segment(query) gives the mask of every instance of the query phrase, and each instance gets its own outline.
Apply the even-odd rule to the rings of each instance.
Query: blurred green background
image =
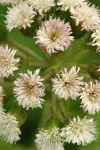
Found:
[[[96,52],[95,48],[88,45],[90,36],[90,33],[83,33],[74,41],[72,46],[69,48],[67,52],[63,53],[55,54],[51,57],[46,54],[43,50],[36,45],[35,46],[35,42],[32,38],[28,37],[31,36],[30,30],[24,31],[19,31],[16,29],[13,30],[9,33],[6,29],[4,22],[5,19],[4,14],[5,16],[7,10],[6,6],[0,6],[0,43],[3,44],[7,43],[12,47],[18,49],[17,55],[21,57],[20,68],[19,66],[19,71],[16,72],[14,77],[9,77],[9,79],[4,79],[4,81],[0,80],[0,84],[3,85],[6,95],[4,105],[5,108],[8,112],[11,108],[11,107],[15,108],[17,105],[15,101],[15,97],[13,95],[12,90],[13,86],[12,86],[11,82],[13,82],[18,75],[18,73],[26,70],[29,69],[33,70],[37,68],[37,67],[42,68],[41,74],[43,75],[46,80],[45,79],[45,84],[47,84],[46,95],[45,97],[46,101],[43,107],[43,109],[35,109],[31,110],[31,109],[26,112],[25,113],[23,109],[20,113],[20,117],[23,121],[24,122],[21,126],[22,135],[21,136],[21,140],[15,145],[8,144],[2,140],[0,138],[0,150],[35,150],[34,139],[39,127],[43,127],[45,125],[46,121],[52,117],[51,110],[51,105],[52,93],[50,92],[51,88],[48,83],[49,82],[50,82],[49,76],[49,72],[53,77],[52,71],[54,73],[52,68],[56,69],[61,63],[61,66],[72,65],[83,66],[83,68],[80,75],[84,75],[86,81],[87,81],[93,78],[98,79],[98,75],[99,76],[96,72],[100,63],[100,54]],[[96,141],[87,146],[83,147],[71,144],[67,144],[65,145],[65,149],[74,150],[99,150],[100,148],[100,113],[97,114],[93,116],[97,124],[99,135]],[[79,107],[80,103],[76,101],[71,101],[70,104],[70,108],[69,108],[71,113],[84,116],[83,112]],[[100,0],[89,0],[95,4],[100,7]],[[78,28],[76,29],[75,27],[75,32],[73,33],[77,36],[77,32],[79,32]],[[85,67],[88,65],[88,72]],[[61,15],[62,19],[63,17],[63,12]],[[34,28],[36,28],[36,26],[34,23]],[[50,68],[50,70],[48,69],[46,68]],[[66,102],[66,104],[68,103],[70,102]],[[27,114],[27,118],[26,120],[26,116]],[[57,15],[59,15],[59,12],[58,13]],[[59,112],[58,115],[60,116]],[[16,113],[17,109],[15,112]]]

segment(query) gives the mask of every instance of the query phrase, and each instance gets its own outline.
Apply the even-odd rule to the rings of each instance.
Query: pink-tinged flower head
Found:
[[[18,67],[18,63],[20,59],[18,58],[14,58],[15,54],[16,54],[16,50],[12,50],[8,48],[8,45],[5,46],[5,48],[2,44],[0,47],[0,77],[8,77],[10,74],[13,75],[13,72],[19,69],[18,68],[17,65]]]
[[[90,114],[94,114],[99,111],[100,111],[100,83],[96,81],[94,84],[91,80],[89,83],[85,83],[83,88],[82,89],[81,94],[80,92],[81,106],[84,110],[84,111],[89,113]]]
[[[72,36],[71,35],[72,31],[71,33],[71,25],[70,27],[69,23],[64,23],[64,21],[62,21],[58,18],[59,19],[51,19],[46,21],[42,23],[42,25],[37,31],[37,36],[35,38],[37,39],[36,44],[37,42],[40,46],[40,47],[44,48],[47,52],[47,53],[51,55],[53,53],[60,51],[64,51],[70,46],[72,41],[73,41],[74,37]]]
[[[78,74],[78,73],[80,69],[81,68],[76,69],[76,66],[74,66],[70,69],[69,73],[68,71],[65,67],[63,71],[62,70],[60,74],[57,74],[55,78],[53,80],[52,78],[53,86],[53,90],[56,95],[58,95],[59,98],[64,98],[66,100],[70,98],[75,99],[79,96],[79,93],[81,89],[81,85],[83,85],[83,80],[82,82],[83,77],[79,77]]]
[[[37,69],[32,75],[32,72],[28,70],[27,73],[21,73],[18,79],[15,81],[14,82],[15,87],[14,88],[14,93],[18,102],[18,104],[23,106],[23,108],[29,109],[29,107],[35,108],[40,107],[42,107],[42,103],[44,102],[44,99],[41,98],[44,96],[44,89],[45,89],[42,81],[44,80],[39,76],[40,69]]]
[[[83,30],[92,31],[95,25],[97,25],[99,22],[100,13],[98,9],[98,7],[97,9],[94,5],[90,6],[90,4],[84,3],[85,4],[81,6],[83,7],[76,7],[76,8],[71,10],[71,16],[74,20],[75,19],[77,27],[79,25],[80,25],[82,29]]]

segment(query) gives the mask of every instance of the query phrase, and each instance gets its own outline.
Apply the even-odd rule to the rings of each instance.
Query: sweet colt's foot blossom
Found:
[[[29,107],[35,108],[40,107],[42,107],[42,103],[45,101],[41,98],[44,96],[44,88],[45,90],[43,83],[42,84],[43,79],[39,76],[40,69],[37,69],[34,73],[33,75],[32,72],[28,70],[27,73],[20,73],[20,77],[15,81],[14,82],[15,87],[14,88],[14,93],[17,99],[18,103],[18,104],[23,106],[23,108],[29,109]]]
[[[83,88],[82,89],[81,94],[80,92],[81,106],[84,110],[85,111],[86,111],[90,114],[94,114],[99,111],[100,111],[100,83],[96,81],[94,84],[91,80],[90,83],[85,83]]]
[[[99,25],[94,27],[93,34],[91,36],[93,40],[92,45],[93,46],[97,46],[97,51],[100,52],[100,23]]]
[[[3,139],[7,141],[8,143],[12,143],[16,142],[21,138],[19,136],[21,133],[20,129],[18,127],[18,120],[17,122],[16,117],[8,113],[7,115],[2,109],[2,113],[0,110],[0,135],[2,138]]]
[[[83,7],[76,7],[76,8],[71,10],[71,18],[75,19],[77,27],[80,23],[80,25],[83,31],[84,29],[88,31],[94,30],[93,29],[96,24],[97,26],[99,22],[100,13],[99,11],[94,5],[90,6],[89,5],[89,4],[85,3],[85,4],[81,6]]]
[[[88,119],[85,117],[82,119],[79,118],[79,116],[75,117],[74,116],[73,120],[70,120],[69,125],[65,126],[67,127],[62,128],[62,131],[60,135],[61,135],[64,140],[64,141],[69,143],[72,142],[73,144],[77,143],[78,145],[83,144],[81,145],[86,145],[90,143],[96,139],[97,135],[96,126],[94,122],[93,123],[93,119]]]
[[[69,9],[69,10],[77,7],[82,7],[80,6],[84,4],[83,3],[86,1],[84,0],[58,0],[57,5],[60,6],[61,6],[61,10],[66,11]]]
[[[70,69],[69,73],[65,67],[63,71],[62,70],[60,74],[57,74],[55,78],[53,80],[52,78],[53,86],[53,90],[58,97],[63,98],[66,100],[70,98],[75,99],[79,96],[79,93],[81,89],[81,85],[83,85],[82,78],[83,80],[83,77],[79,77],[78,74],[78,73],[80,69],[81,68],[76,69],[76,66],[74,66]]]
[[[46,149],[51,150],[64,150],[62,140],[60,136],[59,128],[53,128],[50,130],[43,130],[39,131],[39,132],[36,136],[36,140],[35,141],[37,148],[37,150],[48,150]]]
[[[67,49],[71,44],[72,40],[73,42],[74,37],[72,36],[71,35],[72,31],[71,33],[71,25],[70,27],[69,23],[64,23],[64,21],[62,21],[58,18],[59,19],[51,19],[42,23],[42,25],[37,31],[37,36],[35,38],[37,39],[36,43],[37,43],[43,48],[47,51],[47,53],[51,55],[51,54],[59,51],[63,51]]]
[[[26,27],[31,27],[31,23],[35,22],[34,21],[33,19],[36,14],[35,10],[34,12],[32,6],[30,6],[26,3],[25,2],[21,2],[19,3],[15,6],[14,6],[11,8],[9,7],[6,17],[6,21],[5,21],[7,29],[10,31],[14,28],[18,28],[19,29],[23,28],[26,29]]]
[[[42,13],[45,12],[51,8],[51,7],[55,6],[55,4],[54,0],[27,0],[28,3],[34,6],[32,7],[36,9],[35,10],[39,12],[40,15],[44,14]]]
[[[5,48],[2,44],[0,47],[0,77],[8,77],[10,74],[13,75],[13,72],[19,69],[18,68],[17,66],[20,59],[18,58],[14,58],[15,54],[16,54],[16,50],[12,50],[8,48],[8,45],[5,46]]]

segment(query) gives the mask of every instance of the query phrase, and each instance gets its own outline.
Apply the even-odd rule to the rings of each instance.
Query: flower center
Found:
[[[95,96],[95,93],[94,92],[90,92],[89,95],[90,96]]]
[[[71,82],[67,81],[65,83],[64,81],[64,86],[67,87],[71,84],[69,83]]]
[[[89,96],[91,100],[95,100],[96,96],[96,93],[94,91],[90,91],[92,92],[89,92],[88,96]]]
[[[53,28],[53,31],[52,31],[50,39],[54,42],[56,41],[57,37],[57,33]]]
[[[34,89],[34,85],[30,84],[29,83],[28,87],[27,87],[29,92],[30,92]]]

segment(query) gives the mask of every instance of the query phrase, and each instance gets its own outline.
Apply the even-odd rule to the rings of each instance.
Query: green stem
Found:
[[[52,108],[51,106],[52,113],[56,115],[57,113],[56,101],[56,97],[53,93],[51,98],[52,100]]]
[[[65,123],[68,119],[69,117],[69,107],[68,109],[69,105],[67,106],[64,102],[63,104],[63,101],[60,102],[59,100],[58,105],[58,107],[63,117]],[[66,112],[65,105],[67,109],[67,110]]]
[[[58,103],[58,107],[62,116],[65,121],[66,119],[66,115],[63,109],[62,108],[61,104]]]
[[[52,102],[51,109],[53,117],[55,116],[55,117],[59,118],[59,119],[63,124],[63,122],[67,122],[69,118],[69,113],[67,110],[66,112],[65,105],[62,101],[58,100],[55,94],[52,94]]]

